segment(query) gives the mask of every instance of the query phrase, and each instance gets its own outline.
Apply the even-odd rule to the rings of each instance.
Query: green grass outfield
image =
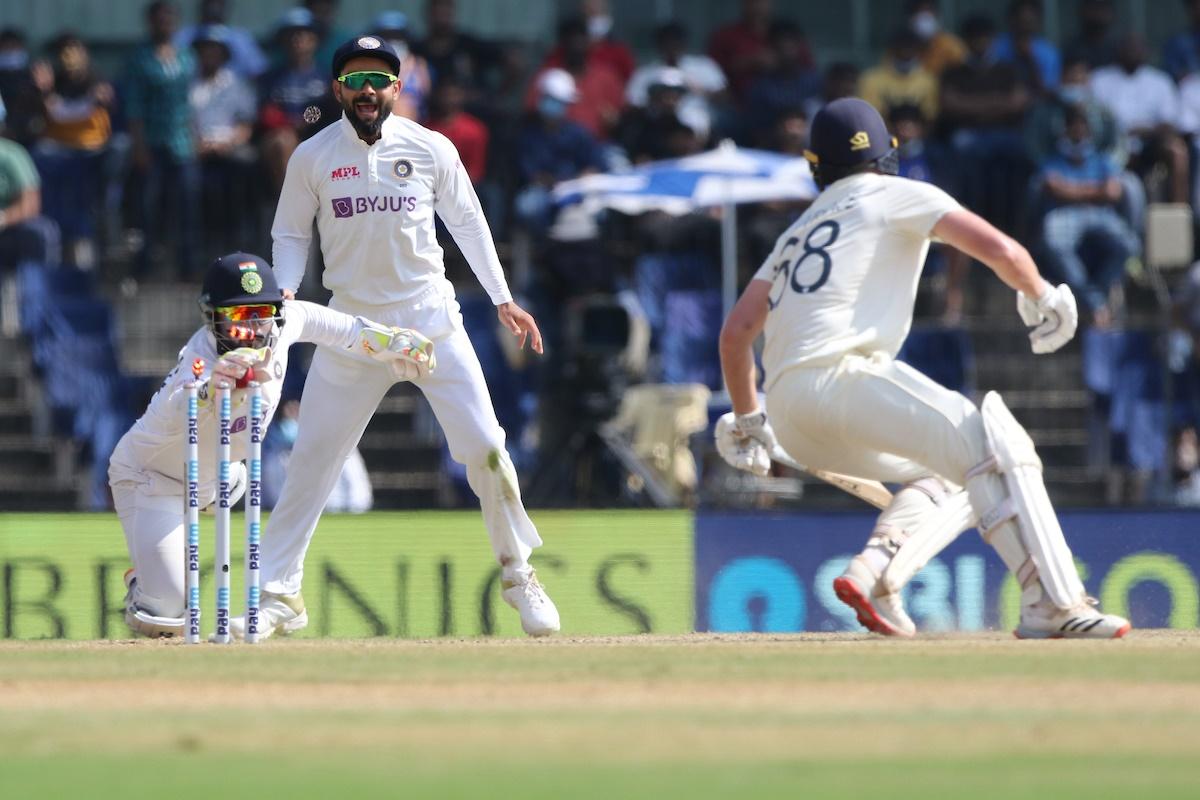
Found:
[[[962,635],[895,641],[851,634],[564,637],[543,641],[477,638],[269,641],[258,647],[187,646],[176,642],[0,642],[0,796],[7,798],[283,798],[332,797],[541,798],[712,797],[1037,798],[1195,797],[1200,781],[1200,632],[1137,631],[1118,642],[1019,642],[1000,634]]]

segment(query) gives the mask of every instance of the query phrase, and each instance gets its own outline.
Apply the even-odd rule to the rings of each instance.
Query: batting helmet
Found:
[[[244,346],[261,347],[274,345],[278,325],[283,323],[278,312],[284,297],[270,266],[261,257],[241,252],[235,252],[218,258],[211,264],[205,275],[199,300],[202,311],[216,338],[219,352],[223,353]],[[247,306],[270,306],[269,316],[255,315],[253,319],[233,320],[230,312],[221,310]],[[247,324],[231,325],[230,321]],[[265,321],[273,322],[266,326]]]
[[[814,117],[810,130],[810,148],[803,153],[810,164],[815,180],[822,188],[855,171],[863,165],[869,165],[886,174],[898,174],[897,141],[888,131],[883,119],[873,106],[858,97],[847,97],[835,100],[822,107]]]

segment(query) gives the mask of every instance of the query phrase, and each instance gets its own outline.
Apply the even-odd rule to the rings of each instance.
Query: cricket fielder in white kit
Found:
[[[198,383],[199,504],[210,507],[216,496],[216,409],[212,399],[214,382],[221,381],[231,386],[231,459],[233,463],[231,506],[243,494],[246,485],[244,460],[248,441],[247,379],[260,383],[264,432],[278,406],[290,345],[298,341],[313,342],[405,375],[427,374],[434,366],[433,343],[415,331],[387,327],[310,303],[284,299],[270,268],[259,256],[236,252],[217,259],[205,274],[200,301],[205,323],[180,351],[177,362],[141,417],[121,439],[110,458],[109,481],[133,566],[126,574],[125,620],[135,633],[156,638],[183,635],[185,606],[184,508],[187,384]],[[193,364],[200,368],[200,375],[193,374]]]
[[[897,177],[895,144],[878,112],[859,98],[845,98],[826,105],[813,119],[808,157],[821,193],[810,208],[787,229],[726,320],[720,342],[723,372],[734,410],[718,423],[717,448],[732,465],[765,475],[776,439],[786,452],[809,467],[902,485],[879,518],[867,545],[833,586],[867,629],[886,635],[913,635],[915,627],[902,606],[900,589],[935,555],[968,527],[977,527],[1015,576],[1022,590],[1022,612],[1016,635],[1022,638],[1117,638],[1131,629],[1127,619],[1100,613],[1085,591],[1042,481],[1042,467],[1031,440],[994,391],[987,394],[979,407],[894,359],[910,328],[918,278],[933,236],[983,263],[1017,294],[1018,313],[1029,327],[1033,353],[1054,352],[1073,338],[1079,316],[1069,288],[1047,284],[1024,248],[933,185]],[[760,332],[765,334],[763,357],[766,411],[759,409],[752,346]]]
[[[303,278],[315,218],[324,260],[323,285],[333,293],[329,307],[379,321],[418,328],[435,342],[440,366],[435,374],[412,380],[428,400],[445,433],[452,458],[466,466],[468,481],[477,496],[501,575],[502,599],[518,610],[524,631],[536,637],[559,630],[559,615],[528,562],[541,540],[522,503],[515,470],[505,447],[505,435],[496,418],[478,359],[465,331],[453,288],[445,275],[442,250],[436,238],[435,213],[443,221],[494,304],[501,324],[540,354],[541,338],[533,318],[513,302],[476,194],[453,145],[444,136],[389,113],[399,85],[400,59],[388,43],[369,35],[347,41],[335,53],[332,64],[333,90],[346,113],[337,121],[299,146],[290,158],[272,230],[274,265],[284,292],[291,297]],[[382,398],[397,379],[386,367],[350,359],[333,349],[321,346],[314,357],[302,398],[298,433],[283,490],[262,537],[263,614],[273,621],[291,622],[304,612],[300,593],[305,553],[346,454],[356,445]],[[240,636],[245,622],[235,617],[230,630]]]

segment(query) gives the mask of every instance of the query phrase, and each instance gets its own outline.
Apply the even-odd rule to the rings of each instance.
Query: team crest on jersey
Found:
[[[375,49],[380,47],[381,45],[380,41],[374,37],[368,36],[358,38],[357,43],[358,46],[365,49]]]
[[[857,151],[867,149],[871,146],[870,140],[868,134],[864,131],[859,131],[852,136],[849,141],[851,151]]]
[[[397,178],[406,179],[412,175],[413,171],[413,166],[411,162],[405,158],[394,163],[393,170]]]
[[[256,271],[251,272],[246,272],[242,275],[240,283],[243,290],[250,294],[256,294],[263,289],[263,281],[261,275]]]

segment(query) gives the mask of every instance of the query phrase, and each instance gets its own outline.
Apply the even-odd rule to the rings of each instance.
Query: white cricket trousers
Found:
[[[116,512],[121,523],[137,582],[132,602],[154,616],[183,617],[185,608],[185,579],[184,484],[178,479],[150,470],[143,470],[112,464],[108,472]],[[201,515],[201,539],[214,534],[210,505],[215,501],[217,487],[215,483],[204,483],[198,488],[201,507],[209,510]],[[230,507],[235,506],[245,491],[245,468],[241,461],[232,465]],[[231,530],[231,537],[238,535]]]
[[[767,411],[778,440],[788,453],[807,466],[875,480],[905,484],[934,474],[960,486],[966,485],[966,472],[986,459],[988,452],[981,414],[967,398],[938,384],[907,365],[881,352],[869,356],[847,355],[832,367],[794,368],[783,373],[766,394]]]
[[[528,557],[541,540],[521,501],[515,472],[505,449],[505,434],[497,421],[479,361],[464,328],[458,303],[436,286],[408,304],[369,306],[340,302],[336,295],[329,307],[383,324],[414,328],[435,341],[436,369],[429,377],[413,381],[427,399],[446,436],[451,456],[466,467],[469,484],[479,498],[485,524],[496,559],[503,566],[506,576],[528,569]],[[346,354],[319,347],[312,363],[302,395],[298,434],[288,465],[284,486],[262,536],[261,580],[264,591],[289,595],[300,590],[305,555],[322,511],[348,455],[357,444],[384,395],[396,381],[387,365],[356,354]]]
[[[126,479],[111,482],[115,508],[122,526],[130,556],[137,578],[137,591],[133,602],[151,615],[183,618],[185,605],[184,574],[184,530],[183,499],[180,483],[154,473],[146,473],[140,481]]]

